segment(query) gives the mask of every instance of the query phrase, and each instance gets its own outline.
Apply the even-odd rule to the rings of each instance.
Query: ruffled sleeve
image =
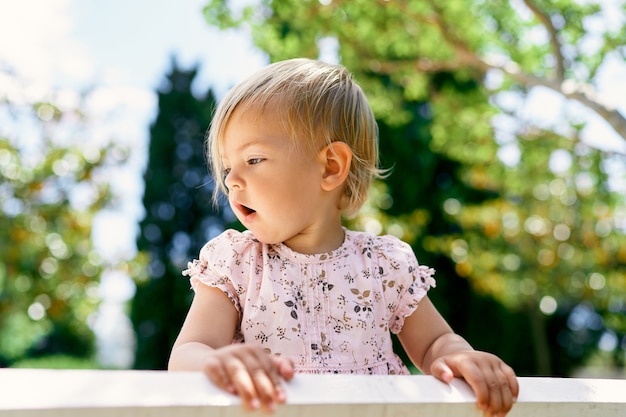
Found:
[[[389,313],[389,328],[391,332],[397,333],[401,331],[405,318],[411,315],[417,308],[421,300],[427,293],[430,288],[436,286],[436,282],[433,276],[435,272],[432,268],[423,265],[419,265],[412,249],[408,244],[392,236],[386,236],[383,246],[386,256],[379,257],[379,271],[389,271],[387,278],[383,280],[384,295]]]
[[[220,289],[228,296],[237,310],[241,313],[241,306],[247,290],[249,274],[245,273],[244,265],[248,265],[249,261],[243,259],[247,257],[251,245],[256,242],[249,233],[227,230],[207,243],[200,251],[199,258],[189,262],[186,270],[182,271],[183,275],[189,277],[191,286],[195,292],[200,284],[206,285]]]

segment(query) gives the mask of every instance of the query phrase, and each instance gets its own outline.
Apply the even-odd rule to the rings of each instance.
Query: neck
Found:
[[[327,222],[318,227],[312,227],[289,239],[283,243],[296,252],[306,254],[317,254],[330,252],[338,248],[343,244],[345,237],[345,232],[342,226],[340,218],[335,222]]]

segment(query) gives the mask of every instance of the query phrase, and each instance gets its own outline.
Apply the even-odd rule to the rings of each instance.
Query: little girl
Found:
[[[247,231],[228,230],[207,243],[186,271],[196,295],[171,353],[169,370],[201,370],[218,386],[241,397],[245,408],[272,410],[286,399],[281,380],[291,379],[297,373],[408,374],[406,367],[392,349],[391,332],[397,334],[413,365],[445,382],[461,376],[473,389],[484,414],[502,415],[510,410],[518,394],[518,384],[513,370],[494,355],[474,350],[463,338],[455,334],[425,295],[435,284],[432,269],[419,265],[409,245],[392,236],[377,236],[343,228],[341,217],[354,215],[365,201],[371,181],[382,174],[378,167],[378,129],[364,94],[345,68],[307,59],[293,59],[269,65],[232,89],[220,103],[209,131],[208,142],[212,171],[220,190],[228,195],[230,206]]]

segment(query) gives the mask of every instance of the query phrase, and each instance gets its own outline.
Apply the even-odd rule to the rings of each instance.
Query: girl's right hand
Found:
[[[207,354],[204,364],[203,371],[211,381],[224,390],[241,398],[244,408],[252,411],[262,407],[271,413],[276,409],[276,405],[286,402],[286,396],[282,383],[283,379],[287,381],[292,380],[294,373],[294,365],[289,359],[270,355],[259,346],[243,344],[227,345],[214,350]]]

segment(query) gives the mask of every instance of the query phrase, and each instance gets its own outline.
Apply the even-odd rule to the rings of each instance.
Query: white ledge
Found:
[[[202,374],[191,372],[63,370],[0,369],[0,416],[5,417],[59,416],[68,417],[89,416],[105,417],[217,416],[250,416],[241,408],[239,399],[216,388]],[[278,407],[275,416],[317,417],[321,415],[366,417],[375,416],[481,416],[475,405],[475,398],[471,390],[463,381],[458,379],[447,385],[429,376],[297,375],[290,383],[286,384],[287,404]],[[626,380],[545,378],[520,378],[520,396],[509,417],[542,416],[579,416],[626,417]]]

